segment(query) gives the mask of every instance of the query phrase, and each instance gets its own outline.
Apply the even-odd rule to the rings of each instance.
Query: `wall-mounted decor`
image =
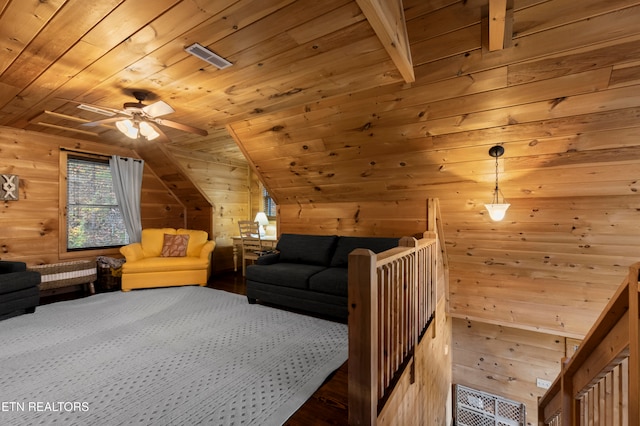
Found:
[[[17,175],[3,174],[1,176],[0,197],[2,200],[9,201],[18,200],[19,194],[19,179]]]

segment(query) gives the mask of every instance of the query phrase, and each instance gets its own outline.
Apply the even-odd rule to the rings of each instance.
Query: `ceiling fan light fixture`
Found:
[[[192,133],[201,136],[207,136],[208,132],[206,130],[185,124],[160,118],[176,111],[165,102],[160,100],[149,105],[142,104],[149,94],[149,93],[141,91],[134,91],[133,94],[138,102],[128,102],[124,104],[123,109],[120,110],[112,109],[114,117],[90,122],[84,122],[80,125],[88,127],[103,126],[111,126],[115,124],[117,130],[129,138],[134,139],[138,139],[142,137],[149,141],[162,137],[165,141],[168,137],[164,133],[161,126],[165,126],[186,132]],[[95,112],[102,110],[98,105],[92,110]],[[106,107],[103,111],[109,111]],[[90,104],[89,107],[95,107]]]
[[[128,137],[132,139],[137,139],[139,131],[138,129],[130,119],[126,119],[121,121],[117,121],[115,124],[118,130]]]
[[[148,140],[153,140],[160,136],[158,132],[148,123],[143,121],[139,123],[139,128],[140,134],[146,138]]]
[[[138,139],[139,136],[141,136],[148,140],[153,140],[159,137],[160,135],[150,124],[144,121],[137,122],[137,123],[129,119],[125,119],[117,122],[115,124],[118,130],[128,137],[132,139]]]

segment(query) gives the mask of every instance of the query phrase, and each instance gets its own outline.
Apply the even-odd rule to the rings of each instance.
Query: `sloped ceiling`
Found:
[[[165,127],[168,140],[162,142],[170,152],[230,162],[250,162],[279,204],[440,199],[452,272],[451,309],[455,315],[579,336],[585,332],[632,262],[640,258],[638,185],[640,156],[640,2],[628,0],[584,0],[578,8],[573,0],[514,0],[505,14],[505,49],[488,50],[490,19],[489,0],[404,0],[404,14],[415,80],[410,83],[361,9],[362,2],[339,0],[210,0],[105,1],[53,0],[46,2],[5,1],[0,3],[0,125],[131,146],[135,146],[111,127],[85,128],[79,124],[104,117],[77,108],[77,102],[120,108],[134,89],[150,91],[150,101],[164,100],[177,111],[166,118],[208,130],[207,138]],[[493,192],[495,165],[487,150],[496,143],[506,147],[499,164],[500,186],[511,207],[504,223],[491,223],[483,207]],[[197,41],[234,63],[221,71],[184,52],[185,47]]]
[[[105,141],[129,144],[113,127],[88,128],[70,117],[93,121],[106,117],[77,109],[78,102],[119,109],[126,102],[133,102],[132,91],[139,90],[150,92],[147,104],[162,99],[177,111],[166,118],[206,129],[210,136],[203,138],[166,128],[169,148],[219,155],[223,153],[233,159],[244,160],[224,128],[226,124],[342,93],[346,90],[357,91],[402,80],[398,72],[356,3],[342,0],[315,1],[160,1],[149,3],[130,1],[107,1],[96,4],[79,1],[23,2],[15,0],[6,2],[0,20],[4,54],[0,62],[0,124],[84,138],[95,137]],[[231,68],[220,70],[186,53],[184,48],[196,42],[206,46],[233,63]]]

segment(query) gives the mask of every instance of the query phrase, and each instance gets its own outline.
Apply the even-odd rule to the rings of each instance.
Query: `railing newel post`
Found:
[[[350,425],[375,425],[377,421],[377,385],[379,381],[378,372],[378,297],[376,263],[376,254],[366,249],[357,249],[350,253],[348,263],[348,319],[349,341],[348,374],[348,416]]]

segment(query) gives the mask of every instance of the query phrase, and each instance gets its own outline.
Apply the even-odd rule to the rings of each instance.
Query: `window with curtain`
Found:
[[[71,155],[67,155],[67,250],[81,250],[114,247],[128,244],[129,240],[113,188],[112,178],[108,159],[100,159]]]
[[[263,196],[263,210],[269,219],[271,220],[275,219],[276,215],[276,204],[267,191],[263,186],[262,190]]]

